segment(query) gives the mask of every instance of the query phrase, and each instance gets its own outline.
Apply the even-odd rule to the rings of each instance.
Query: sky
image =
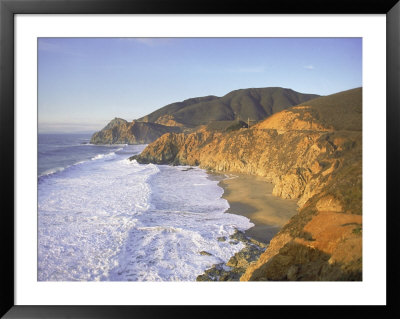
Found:
[[[275,87],[290,88],[298,92],[327,95],[353,88],[362,86],[362,38],[357,38],[38,38],[38,121],[39,133],[64,133],[93,132],[99,130],[115,117],[123,118],[129,121],[142,117],[163,106],[190,98],[210,95],[223,96],[233,90],[246,88]]]

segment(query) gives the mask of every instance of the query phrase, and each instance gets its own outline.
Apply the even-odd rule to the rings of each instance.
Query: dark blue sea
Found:
[[[91,134],[38,134],[38,176],[49,174],[62,170],[70,166],[81,162],[90,160],[96,156],[108,154],[111,152],[122,151],[125,145],[107,145],[101,146],[89,144]],[[126,151],[131,151],[129,147]]]

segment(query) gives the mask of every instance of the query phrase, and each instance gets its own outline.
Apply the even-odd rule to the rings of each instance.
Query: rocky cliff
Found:
[[[111,121],[100,131],[93,134],[90,143],[95,144],[146,144],[150,143],[166,133],[171,132],[180,132],[181,130],[179,127],[162,125],[157,123],[148,123],[136,121],[129,122],[123,119],[116,118]]]
[[[240,172],[264,176],[274,184],[273,194],[286,198],[293,198],[298,200],[299,211],[281,230],[272,240],[266,251],[248,267],[241,280],[361,280],[362,272],[362,89],[358,88],[325,97],[321,97],[277,113],[251,128],[243,128],[227,132],[204,130],[188,134],[180,133],[165,134],[146,148],[141,155],[130,158],[142,163],[199,165],[201,167],[217,171]]]

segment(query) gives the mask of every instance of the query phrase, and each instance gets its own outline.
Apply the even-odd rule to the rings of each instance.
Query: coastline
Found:
[[[264,178],[259,176],[239,173],[224,174],[227,178],[221,179],[218,185],[224,189],[224,193],[222,197],[227,200],[230,206],[226,213],[241,215],[250,219],[254,226],[245,231],[245,235],[258,241],[263,243],[268,244],[272,238],[287,222],[291,217],[297,213],[297,204],[296,200],[283,199],[279,197],[272,195],[273,185]]]
[[[229,238],[233,241],[239,241],[243,243],[245,247],[233,256],[225,263],[214,264],[213,266],[197,277],[196,281],[239,281],[242,276],[251,263],[256,262],[268,246],[270,241],[288,220],[297,213],[297,204],[295,200],[285,200],[272,195],[273,184],[262,177],[246,174],[229,173],[224,174],[208,171],[208,178],[219,181],[218,185],[223,188],[224,192],[222,197],[228,201],[230,207],[225,213],[235,214],[247,217],[255,225],[244,232],[238,230]]]

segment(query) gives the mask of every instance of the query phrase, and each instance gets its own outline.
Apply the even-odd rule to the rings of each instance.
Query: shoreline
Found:
[[[232,173],[222,174],[209,171],[209,175],[219,181],[218,186],[222,187],[224,191],[222,197],[228,201],[230,208],[225,212],[235,214],[247,217],[255,225],[245,231],[245,235],[267,245],[290,218],[297,213],[297,201],[285,199],[272,195],[273,185],[264,178],[259,176],[240,173]]]
[[[218,182],[218,186],[222,187],[224,191],[222,197],[228,201],[230,207],[224,212],[243,216],[249,219],[255,225],[243,232],[238,230],[230,236],[230,239],[244,243],[244,248],[235,254],[226,262],[215,264],[196,278],[196,281],[239,281],[251,263],[257,261],[268,246],[271,240],[297,211],[297,200],[286,200],[272,195],[273,184],[269,182],[263,177],[240,173],[221,173],[208,171],[208,178]]]

